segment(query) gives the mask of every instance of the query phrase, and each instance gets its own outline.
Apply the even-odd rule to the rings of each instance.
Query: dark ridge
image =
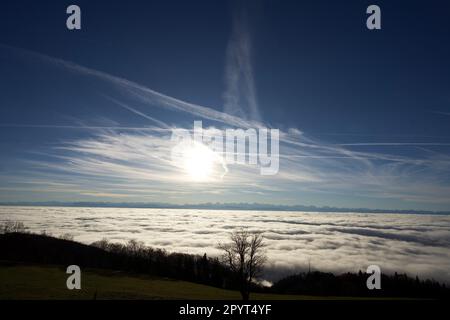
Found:
[[[46,235],[14,233],[7,233],[5,234],[0,234],[0,259],[12,261],[48,264],[61,264],[66,265],[75,264],[81,267],[100,268],[106,268],[112,264],[105,263],[114,258],[114,255],[107,252],[99,248],[68,240],[54,238]]]
[[[366,284],[368,275],[359,271],[359,273],[347,273],[338,275],[316,271],[302,273],[286,277],[275,283],[271,288],[273,292],[285,294],[297,294],[341,296],[368,297],[397,297],[450,299],[450,289],[446,285],[430,279],[421,280],[417,277],[413,278],[403,274],[399,274],[389,275],[381,274],[381,290],[368,290]]]
[[[183,209],[227,210],[250,210],[273,211],[288,211],[311,212],[320,212],[343,213],[353,212],[364,213],[373,213],[415,214],[425,214],[446,215],[450,214],[450,211],[440,211],[404,209],[351,208],[335,207],[325,206],[303,205],[299,204],[295,205],[266,204],[262,203],[217,203],[180,204],[162,203],[128,202],[68,202],[47,201],[43,202],[1,202],[0,206],[19,206],[70,207],[83,207],[128,208]]]
[[[68,266],[73,264],[85,268],[92,268],[118,270],[133,273],[167,277],[209,285],[222,288],[235,288],[230,278],[230,272],[218,260],[206,256],[206,254],[202,256],[177,253],[169,253],[164,250],[144,246],[143,243],[132,240],[126,244],[110,243],[105,240],[96,242],[91,245],[82,244],[74,241],[56,238],[46,235],[13,232],[0,234],[0,260],[25,263],[52,264]]]
[[[31,263],[61,265],[66,266],[74,264],[84,268],[92,268],[122,271],[139,274],[167,277],[229,289],[237,289],[238,285],[231,272],[216,258],[196,255],[177,253],[169,253],[164,250],[147,247],[142,243],[131,239],[127,244],[113,243],[103,240],[87,245],[70,240],[56,238],[52,236],[18,232],[0,233],[0,259],[3,265],[8,262],[19,263]],[[381,275],[382,290],[368,290],[366,284],[368,275],[364,273],[347,273],[339,275],[314,271],[288,276],[276,282],[269,288],[256,285],[252,288],[252,292],[266,292],[284,294],[293,294],[323,296],[380,297],[427,298],[450,299],[450,289],[445,285],[431,279],[421,280],[417,277],[411,278],[405,274]]]

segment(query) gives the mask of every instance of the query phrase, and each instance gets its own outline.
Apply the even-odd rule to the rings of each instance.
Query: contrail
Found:
[[[32,51],[0,44],[0,47],[20,54],[26,56],[39,59],[45,62],[85,76],[91,76],[110,83],[125,91],[132,96],[149,104],[155,105],[172,110],[181,111],[230,126],[234,126],[240,128],[260,128],[265,126],[262,122],[242,119],[236,116],[215,110],[212,108],[191,103],[168,96],[126,79],[111,75],[107,73],[79,65],[75,63]],[[280,141],[290,145],[294,148],[309,148],[328,153],[335,153],[340,155],[347,156],[366,165],[367,167],[371,167],[371,163],[366,159],[367,154],[348,150],[342,147],[346,146],[359,145],[353,144],[329,145],[318,143],[303,136],[301,142],[297,138],[293,139],[290,135],[282,133],[280,137]],[[114,127],[57,126],[39,125],[15,125],[17,126],[41,128],[96,129],[113,129]],[[117,127],[117,129],[130,130],[155,130],[146,128],[133,128]],[[140,112],[134,109],[134,112]]]
[[[52,129],[68,129],[83,130],[87,129],[96,130],[118,130],[139,131],[169,131],[170,129],[151,127],[135,127],[113,126],[86,126],[64,125],[50,125],[20,124],[0,124],[0,127],[21,128],[29,128]]]
[[[164,128],[169,129],[170,127],[165,123],[159,120],[141,112],[117,100],[111,97],[105,95],[104,97],[110,100],[116,104],[142,117],[155,123],[161,127]]]
[[[257,102],[253,73],[253,69],[251,61],[251,50],[252,46],[246,10],[244,6],[239,10],[234,12],[232,24],[232,33],[228,45],[226,55],[225,78],[226,90],[224,94],[224,111],[229,114],[260,121],[261,118]]]
[[[352,143],[336,144],[339,146],[450,146],[450,143],[437,143],[433,142],[429,143],[418,143],[414,142],[410,143],[396,142],[392,142],[390,143]]]
[[[0,44],[0,47],[14,51],[23,55],[27,55],[31,57],[38,58],[46,62],[66,69],[79,74],[95,77],[113,84],[125,90],[135,98],[139,99],[148,103],[174,110],[182,111],[207,119],[233,126],[244,128],[261,127],[261,123],[254,121],[248,121],[235,116],[206,107],[187,102],[168,96],[126,79],[111,75],[107,73],[79,65],[75,63],[43,54],[27,50]]]

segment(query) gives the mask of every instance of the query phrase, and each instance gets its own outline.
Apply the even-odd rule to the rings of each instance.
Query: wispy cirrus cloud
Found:
[[[100,126],[81,125],[77,126],[31,125],[35,127],[92,130],[90,137],[64,141],[44,152],[53,161],[41,160],[28,161],[28,170],[49,180],[48,177],[88,188],[90,194],[121,194],[121,189],[134,190],[137,198],[143,195],[162,194],[161,190],[172,197],[205,194],[202,185],[191,185],[186,189],[185,172],[178,166],[174,166],[170,158],[173,145],[170,138],[171,129],[182,128],[175,124],[169,125],[152,114],[156,107],[185,114],[210,123],[205,132],[232,127],[246,128],[267,126],[264,122],[232,115],[212,108],[187,102],[162,94],[137,83],[67,61],[33,52],[2,46],[25,57],[112,85],[112,92],[103,95],[107,101],[149,121],[149,126],[133,127],[116,125]],[[396,199],[403,202],[428,204],[433,203],[449,204],[449,182],[443,179],[450,171],[450,158],[446,153],[440,154],[424,150],[420,156],[409,156],[391,151],[357,151],[352,147],[363,146],[372,147],[376,146],[431,147],[448,145],[440,142],[414,143],[395,142],[344,144],[333,144],[313,138],[296,128],[288,128],[280,130],[280,172],[275,176],[260,176],[257,168],[249,165],[232,165],[226,178],[222,179],[220,173],[213,177],[208,186],[209,194],[219,194],[224,201],[235,198],[244,189],[247,195],[252,194],[254,199],[270,199],[274,201],[290,198],[294,203],[300,194],[316,194],[383,199]],[[136,101],[141,105],[140,111],[133,106]],[[3,125],[21,127],[20,123]],[[246,54],[240,48],[235,54]],[[120,98],[113,97],[115,92],[120,93]],[[238,42],[243,40],[236,34]]]
[[[233,10],[232,29],[231,36],[227,47],[225,73],[225,81],[226,89],[224,95],[224,109],[225,113],[235,115],[244,118],[248,118],[254,120],[261,120],[261,116],[259,111],[254,80],[252,61],[252,41],[248,21],[247,7],[243,4],[238,9]]]
[[[430,142],[359,142],[357,143],[351,143],[337,144],[340,146],[450,146],[450,143]]]

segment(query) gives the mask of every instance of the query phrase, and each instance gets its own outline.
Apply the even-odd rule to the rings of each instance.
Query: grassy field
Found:
[[[82,286],[81,290],[67,290],[66,285],[66,280],[69,275],[65,273],[65,269],[54,266],[0,266],[0,299],[121,299],[240,299],[239,293],[235,291],[225,290],[199,284],[162,278],[155,278],[143,276],[133,276],[111,271],[97,270],[83,270],[81,280]],[[301,299],[307,297],[264,294],[254,294],[252,298],[257,299]]]
[[[129,275],[118,272],[101,270],[82,270],[81,282],[82,290],[67,290],[66,285],[66,280],[69,275],[65,273],[65,269],[55,266],[10,266],[0,265],[0,299],[111,299],[216,299],[225,300],[240,299],[240,294],[236,291],[226,290],[199,284],[163,278]],[[262,294],[256,293],[251,295],[251,299],[265,300],[296,299],[333,299],[333,297],[319,297],[292,295]]]

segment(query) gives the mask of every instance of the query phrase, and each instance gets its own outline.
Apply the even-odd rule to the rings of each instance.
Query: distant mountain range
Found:
[[[220,210],[253,210],[276,211],[292,211],[315,212],[329,212],[342,213],[346,212],[369,213],[387,213],[410,214],[440,214],[445,215],[450,214],[450,212],[442,211],[410,210],[381,209],[359,208],[342,208],[325,206],[323,207],[300,205],[278,205],[255,203],[209,203],[187,204],[154,203],[132,202],[66,202],[49,201],[45,202],[1,202],[0,206],[50,206],[73,207],[94,207],[117,208],[156,208],[179,209],[197,209]]]

